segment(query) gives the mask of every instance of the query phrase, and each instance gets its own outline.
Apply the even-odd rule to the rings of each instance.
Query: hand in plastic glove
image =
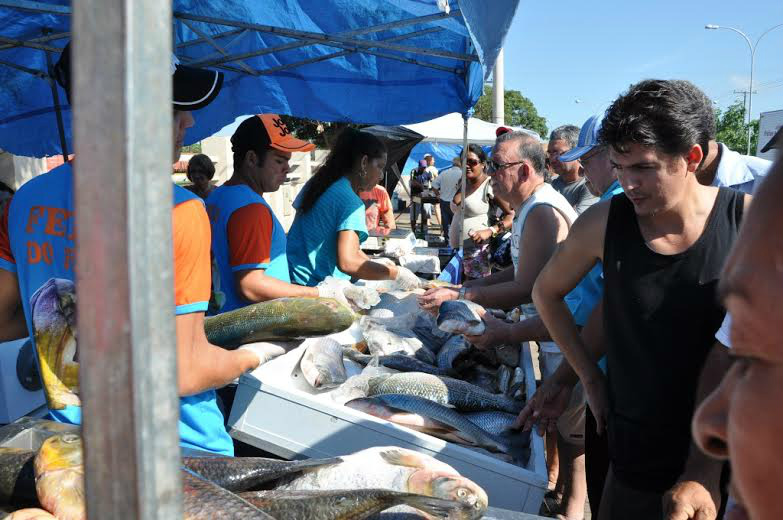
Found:
[[[397,270],[397,274],[394,280],[399,290],[404,291],[410,291],[417,289],[421,286],[421,281],[413,272],[406,268],[400,266]]]
[[[349,308],[352,308],[344,292],[345,288],[351,285],[347,280],[342,280],[332,277],[327,277],[326,279],[317,285],[319,297],[328,298],[333,298]]]
[[[238,349],[249,351],[256,355],[259,359],[259,365],[263,364],[281,355],[285,354],[286,349],[282,346],[267,342],[259,342],[255,343],[251,343],[243,345]]]

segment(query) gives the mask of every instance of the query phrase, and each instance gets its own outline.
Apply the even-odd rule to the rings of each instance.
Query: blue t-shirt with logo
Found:
[[[81,424],[81,408],[78,396],[78,367],[75,330],[75,226],[73,192],[73,172],[70,164],[65,164],[28,182],[13,196],[0,223],[0,268],[15,273],[18,279],[22,304],[30,336],[38,352],[39,363],[51,419],[73,424]],[[223,415],[217,407],[215,391],[208,391],[181,399],[179,426],[182,446],[233,456],[233,444],[223,425]],[[185,189],[174,186],[175,213],[197,197]],[[177,306],[176,314],[206,311],[207,302],[189,301],[187,305]],[[50,361],[44,364],[39,360],[43,356]]]
[[[303,213],[299,208],[304,191],[309,188],[309,182],[293,203],[297,213],[288,235],[287,253],[291,280],[299,285],[315,286],[329,276],[345,279],[351,278],[337,268],[337,240],[339,231],[350,230],[357,232],[360,243],[366,240],[368,236],[365,218],[365,207],[363,201],[353,190],[347,177],[341,177],[324,192],[309,211]]]

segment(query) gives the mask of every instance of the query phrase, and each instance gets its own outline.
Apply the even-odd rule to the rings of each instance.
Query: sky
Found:
[[[541,2],[522,0],[505,41],[505,88],[519,90],[533,102],[551,130],[557,126],[570,123],[580,126],[592,114],[604,110],[613,99],[632,84],[646,78],[687,79],[699,86],[722,110],[743,96],[733,90],[747,90],[750,73],[750,51],[746,42],[740,35],[728,30],[705,30],[706,23],[734,27],[746,33],[753,43],[767,29],[783,22],[783,2],[779,0],[656,0],[616,0]],[[757,47],[754,74],[753,118],[761,112],[783,109],[783,26],[765,35]]]

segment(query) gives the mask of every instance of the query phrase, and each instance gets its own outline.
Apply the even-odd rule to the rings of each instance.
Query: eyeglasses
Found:
[[[490,160],[488,167],[488,173],[494,173],[506,168],[517,165],[521,164],[525,161],[520,161],[505,163],[498,163],[494,160]]]

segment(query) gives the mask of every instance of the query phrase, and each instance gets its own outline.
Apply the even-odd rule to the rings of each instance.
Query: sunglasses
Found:
[[[521,164],[525,161],[520,161],[505,163],[498,163],[492,159],[488,165],[488,169],[489,173],[494,173],[506,168],[520,164]]]
[[[467,165],[472,166],[476,166],[481,163],[480,162],[480,161],[476,159],[467,159],[466,162]]]

